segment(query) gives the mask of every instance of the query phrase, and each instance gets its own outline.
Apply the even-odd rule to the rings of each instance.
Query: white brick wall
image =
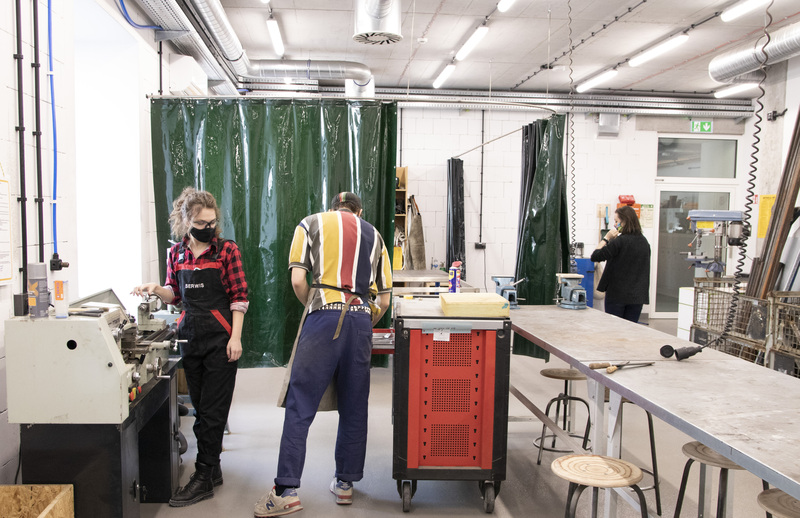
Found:
[[[114,102],[145,106],[135,118],[141,126],[128,141],[118,138],[116,144],[132,150],[141,162],[142,188],[149,187],[142,195],[143,205],[152,200],[149,114],[149,105],[144,95],[157,92],[158,61],[151,33],[139,33],[125,24],[114,0],[82,0],[54,5],[53,31],[56,39],[54,43],[58,142],[58,251],[63,260],[72,261],[72,266],[60,273],[61,277],[70,281],[70,293],[72,300],[80,295],[76,216],[79,203],[89,204],[96,221],[107,221],[113,228],[102,231],[90,226],[83,245],[96,244],[98,253],[107,256],[111,247],[123,245],[117,253],[131,260],[132,267],[123,269],[132,273],[139,282],[143,256],[136,240],[119,234],[130,230],[124,226],[137,227],[138,203],[125,213],[120,213],[117,206],[101,210],[98,204],[78,198],[76,183],[76,93],[93,95],[109,88],[109,83],[101,80],[76,85],[75,46],[76,32],[76,12],[81,6],[103,10],[117,21],[144,50],[132,59],[94,63],[100,74],[110,74],[113,68],[133,70],[140,73],[138,86],[132,86],[132,95],[126,98],[118,91]],[[22,2],[25,138],[28,233],[28,262],[39,261],[36,197],[33,94],[33,78],[30,66],[34,58],[30,2]],[[8,58],[0,68],[0,118],[0,166],[10,185],[11,199],[16,200],[21,191],[19,183],[20,160],[16,127],[18,123],[16,62]],[[49,80],[47,74],[47,1],[39,0],[40,34],[42,159],[44,211],[44,253],[46,262],[53,252],[51,209],[53,176],[53,142],[50,115]],[[5,342],[0,332],[0,485],[13,483],[18,461],[19,425],[7,422]],[[23,291],[21,276],[15,270],[21,266],[21,231],[19,208],[13,204],[11,212],[11,230],[15,276],[11,283],[0,287],[0,330],[5,319],[13,317],[13,294]],[[105,183],[96,195],[95,200],[133,199],[140,186],[140,169],[133,169],[132,189],[121,189],[114,176],[122,171],[112,159],[103,164]],[[16,54],[15,13],[14,2],[0,2],[0,51],[6,56]],[[107,261],[90,274],[109,287],[113,281],[123,279],[125,294],[134,283],[122,276],[119,264]],[[107,136],[112,142],[116,135],[111,121],[92,128],[97,136]],[[155,228],[149,217],[140,224],[151,232],[146,237],[154,236]],[[89,143],[89,152],[105,145],[99,137]],[[139,7],[133,7],[135,18]],[[50,286],[54,275],[49,275]]]
[[[585,243],[585,255],[589,254],[598,241],[600,224],[597,214],[597,204],[617,204],[619,194],[631,194],[640,204],[652,204],[657,212],[656,180],[658,132],[637,130],[634,116],[621,116],[619,136],[600,136],[595,114],[576,114],[573,125],[575,172],[575,239]],[[479,238],[481,150],[477,149],[461,156],[464,161],[467,280],[470,284],[493,291],[492,275],[514,275],[519,204],[522,133],[518,132],[483,147],[483,216],[482,239],[487,245],[486,252],[473,248]],[[481,141],[481,110],[403,108],[403,124],[401,165],[408,166],[408,192],[415,195],[423,216],[427,261],[446,259],[446,175],[448,158],[478,146]],[[541,112],[505,111],[485,110],[484,143],[548,115]],[[739,143],[738,186],[732,206],[741,207],[744,203],[744,185],[751,130],[746,130]],[[796,59],[790,69],[787,91],[793,91],[791,85],[800,85],[799,65]],[[654,245],[654,228],[643,228],[645,236]],[[567,183],[568,205],[572,207],[571,184]],[[775,172],[758,172],[763,178]],[[793,118],[788,117],[786,124],[793,125]]]

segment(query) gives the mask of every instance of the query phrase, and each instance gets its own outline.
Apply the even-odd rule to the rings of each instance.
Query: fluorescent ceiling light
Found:
[[[723,98],[731,96],[748,90],[759,86],[758,83],[742,83],[731,86],[718,91],[714,94],[715,98]]]
[[[581,93],[590,89],[615,77],[619,72],[615,69],[610,69],[580,84],[576,88],[577,93]]]
[[[475,30],[475,31],[459,50],[456,54],[455,59],[458,61],[465,59],[469,54],[485,36],[489,29],[486,25],[482,25]]]
[[[281,35],[280,29],[278,23],[274,18],[270,17],[266,22],[268,30],[274,50],[277,55],[282,58],[284,54],[285,50]]]
[[[686,42],[689,38],[688,34],[683,33],[668,39],[648,49],[629,60],[629,65],[632,67],[636,67],[676,48]]]
[[[451,64],[447,65],[439,75],[433,84],[433,88],[437,89],[442,86],[442,84],[446,81],[456,68],[456,65],[451,63]]]
[[[771,0],[743,0],[722,12],[721,18],[724,22],[728,22],[738,18],[745,14],[769,3]]]
[[[261,0],[261,3],[265,4],[269,4],[270,2],[270,0]]]
[[[516,0],[500,0],[497,5],[497,9],[501,12],[505,12],[512,6],[515,1]]]

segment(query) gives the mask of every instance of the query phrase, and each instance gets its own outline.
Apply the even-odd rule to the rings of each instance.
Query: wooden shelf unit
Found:
[[[407,178],[408,167],[396,167],[395,210],[394,223],[396,228],[400,228],[405,235],[407,235],[407,217],[406,213],[408,209]],[[397,262],[397,252],[393,256],[393,269],[399,269],[395,263]],[[400,255],[400,264],[402,264],[402,252]],[[402,212],[398,213],[398,208],[402,208]]]
[[[407,220],[406,216],[407,206],[407,167],[396,167],[396,179],[397,177],[395,193],[395,226],[399,226],[405,232],[407,228],[406,224]],[[398,214],[397,210],[398,205],[403,208],[403,212]]]

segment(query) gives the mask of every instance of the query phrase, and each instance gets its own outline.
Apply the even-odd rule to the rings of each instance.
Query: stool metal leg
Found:
[[[727,495],[728,475],[728,469],[724,468],[720,468],[720,472],[719,487],[718,492],[717,509],[716,518],[724,518],[725,516],[726,499]]]
[[[577,505],[580,497],[582,493],[588,486],[582,485],[572,482],[570,482],[567,504],[565,512],[565,518],[575,518],[576,514]]]
[[[585,450],[588,444],[591,427],[591,422],[590,409],[588,403],[581,398],[560,394],[555,398],[551,399],[545,410],[545,415],[549,415],[549,411],[553,403],[557,402],[557,408],[563,402],[565,409],[568,401],[577,401],[583,403],[587,411],[587,418],[585,430],[583,436],[582,448]],[[538,445],[539,451],[537,461],[537,465],[541,465],[542,451],[549,448],[544,447],[544,442],[546,435],[547,426],[543,424],[541,434]],[[552,446],[548,451],[568,452],[573,450],[555,450],[556,437],[554,433]],[[558,413],[555,420],[557,425],[558,419]]]
[[[766,481],[762,479],[762,487],[764,491],[769,490],[770,488],[769,483]],[[766,513],[766,518],[772,518],[772,517],[771,513],[767,512]]]
[[[640,509],[641,514],[642,518],[648,518],[647,510],[647,506],[645,497],[641,489],[637,485],[633,485],[629,487],[631,487],[636,493],[639,499]]]
[[[547,428],[545,424],[542,425],[542,430],[538,446],[539,449],[537,461],[537,465],[540,465],[544,448],[543,443],[545,439],[546,430]],[[550,400],[546,406],[545,415],[549,415],[549,411],[554,401],[560,401],[560,394],[558,397]]]
[[[689,459],[686,464],[683,473],[682,478],[675,509],[674,518],[679,518],[685,493],[689,472],[691,466],[694,461],[693,459]]]
[[[651,413],[647,411],[646,412],[648,422],[651,456],[651,463],[653,471],[654,483],[654,490],[656,502],[656,507],[657,515],[661,516],[662,513],[659,476],[657,463],[657,459],[655,443],[653,419]]]
[[[563,418],[562,429],[568,432],[570,431],[568,423],[569,413],[568,401],[563,401],[563,411],[564,409]],[[570,384],[569,380],[565,380],[564,385],[564,390],[563,395],[567,397],[571,396]],[[553,446],[555,446],[555,438],[554,440]]]

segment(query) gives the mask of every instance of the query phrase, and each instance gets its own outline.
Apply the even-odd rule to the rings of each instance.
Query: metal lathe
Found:
[[[137,320],[128,315],[121,303],[96,301],[116,297],[110,290],[99,297],[91,297],[73,303],[67,318],[56,318],[51,314],[45,318],[16,317],[5,322],[9,422],[20,424],[21,481],[26,484],[74,484],[75,516],[79,518],[104,517],[139,518],[139,502],[167,502],[178,485],[179,454],[176,367],[180,360],[170,358],[174,332],[162,321],[151,317],[157,306],[155,301],[146,301],[139,305]]]

